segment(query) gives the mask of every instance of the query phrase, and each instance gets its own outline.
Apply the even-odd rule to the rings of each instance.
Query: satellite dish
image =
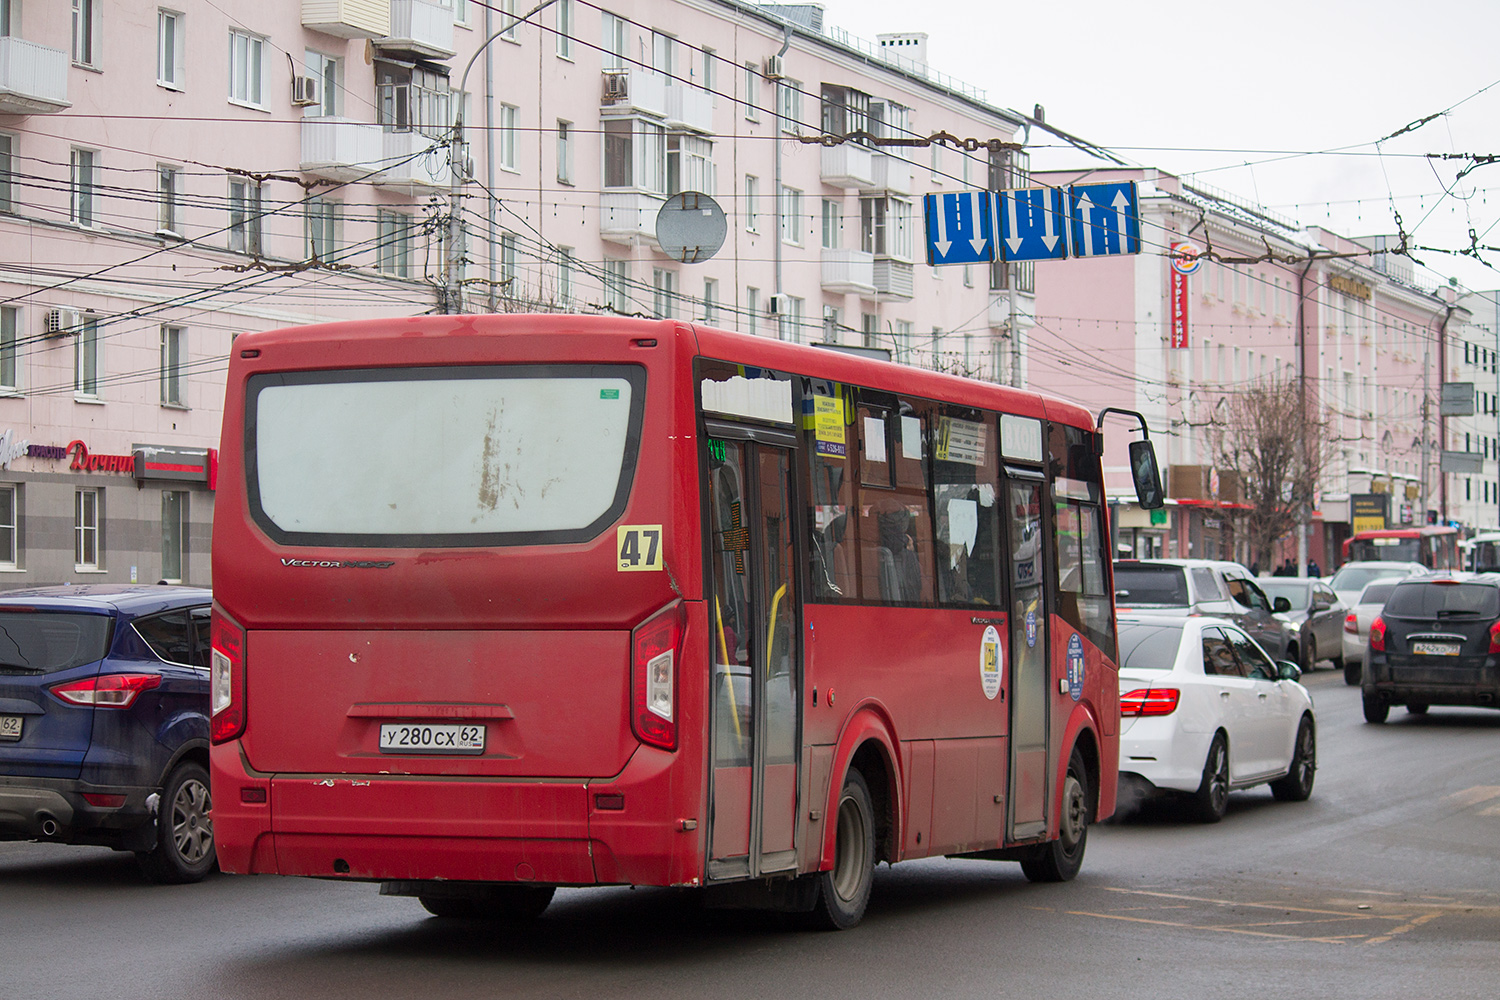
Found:
[[[661,252],[684,263],[698,263],[712,258],[723,245],[727,232],[727,222],[723,211],[711,196],[697,192],[683,192],[668,198],[658,213],[656,220],[656,239]]]

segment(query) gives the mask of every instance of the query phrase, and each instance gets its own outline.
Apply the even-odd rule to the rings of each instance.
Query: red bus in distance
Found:
[[[1459,536],[1456,528],[1449,526],[1420,526],[1422,527],[1378,529],[1357,532],[1343,543],[1343,561],[1391,561],[1419,563],[1431,570],[1455,570],[1463,568],[1459,552]]]
[[[367,881],[446,916],[539,915],[559,885],[700,886],[720,904],[802,911],[824,926],[850,927],[863,915],[876,862],[946,855],[1018,861],[1032,880],[1070,880],[1082,865],[1088,825],[1115,810],[1119,723],[1108,523],[1095,422],[1080,407],[1030,392],[682,323],[602,317],[498,315],[381,320],[250,333],[237,338],[229,372],[214,535],[213,818],[222,869]],[[1132,444],[1137,481],[1157,475]]]

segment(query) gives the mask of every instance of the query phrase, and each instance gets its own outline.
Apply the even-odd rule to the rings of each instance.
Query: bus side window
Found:
[[[861,484],[857,498],[861,595],[866,603],[901,604],[932,602],[934,592],[932,533],[929,502],[921,459],[898,459],[891,451],[921,453],[920,417],[916,422],[916,440],[903,443],[899,429],[902,424],[900,411],[861,405],[854,432],[857,437]],[[901,467],[910,485],[896,485],[894,471]]]
[[[810,542],[809,553],[812,601],[854,600],[859,598],[855,524],[849,513],[853,502],[852,449],[854,441],[848,404],[843,385],[805,378],[803,385],[804,411],[804,444],[808,458]]]
[[[939,448],[933,456],[933,503],[937,532],[936,543],[938,600],[948,604],[975,605],[999,605],[996,485],[998,474],[992,416],[964,408],[942,407],[933,436]],[[961,440],[971,442],[971,447],[952,447],[956,422]]]
[[[1050,445],[1053,473],[1056,556],[1057,613],[1112,659],[1115,655],[1112,624],[1112,601],[1106,585],[1106,534],[1103,511],[1102,470],[1084,431],[1054,424]]]

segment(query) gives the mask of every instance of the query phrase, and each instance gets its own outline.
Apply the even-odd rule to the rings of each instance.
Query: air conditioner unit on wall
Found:
[[[72,309],[53,309],[45,312],[44,316],[43,335],[46,339],[53,339],[77,333],[80,325],[80,318],[78,310]]]
[[[764,77],[769,80],[778,80],[784,78],[784,58],[778,55],[768,56],[765,62],[765,66]]]
[[[623,99],[628,98],[628,74],[623,72],[607,72],[604,76],[603,95],[606,100]]]
[[[292,104],[296,106],[314,106],[321,103],[319,92],[319,78],[298,75],[292,77]]]

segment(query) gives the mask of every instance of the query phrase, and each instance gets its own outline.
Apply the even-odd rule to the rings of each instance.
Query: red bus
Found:
[[[213,820],[223,870],[370,881],[448,917],[540,914],[558,885],[704,886],[718,904],[802,911],[826,926],[848,927],[862,917],[876,862],[952,854],[1020,862],[1032,880],[1069,880],[1081,866],[1089,822],[1114,812],[1119,733],[1110,550],[1097,428],[1087,411],[1052,398],[859,357],[665,321],[563,316],[432,316],[247,333],[236,340],[228,381],[214,537]],[[1148,441],[1131,443],[1137,478],[1159,483]]]
[[[1458,545],[1459,537],[1457,529],[1450,526],[1421,526],[1423,527],[1380,529],[1357,532],[1343,543],[1344,561],[1395,561],[1420,563],[1431,570],[1462,569]]]

